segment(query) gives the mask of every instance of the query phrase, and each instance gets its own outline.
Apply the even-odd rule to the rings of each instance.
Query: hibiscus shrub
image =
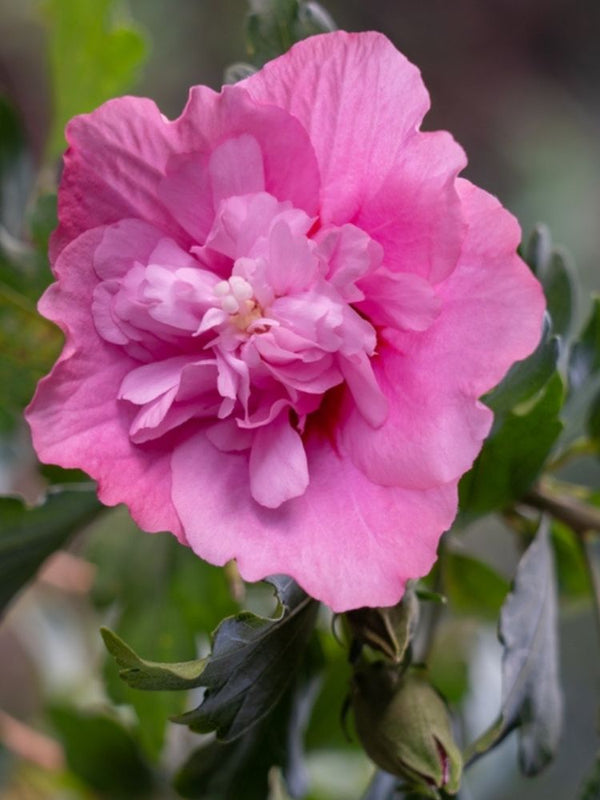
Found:
[[[0,267],[15,306],[0,317],[5,340],[21,327],[23,356],[8,363],[6,383],[20,386],[6,404],[6,429],[57,351],[56,324],[64,334],[64,348],[25,412],[50,490],[45,501],[31,509],[13,497],[0,503],[0,598],[3,608],[48,557],[91,521],[82,552],[96,567],[93,602],[111,623],[101,631],[108,652],[106,688],[113,703],[134,706],[136,722],[128,727],[112,715],[57,704],[48,716],[71,773],[102,797],[148,797],[162,791],[167,717],[197,733],[211,734],[170,774],[181,797],[263,800],[280,790],[292,797],[321,797],[301,756],[334,747],[356,759],[359,745],[378,768],[364,797],[373,800],[413,797],[442,798],[459,793],[463,771],[517,728],[519,764],[526,775],[538,774],[557,753],[563,709],[558,673],[557,595],[588,596],[585,561],[598,597],[596,531],[600,530],[597,495],[551,475],[573,456],[598,452],[600,349],[598,302],[578,336],[576,274],[541,225],[521,251],[519,225],[498,200],[460,176],[467,157],[448,132],[420,130],[430,102],[419,72],[382,34],[339,32],[319,4],[299,0],[253,1],[248,18],[249,64],[234,65],[221,92],[195,85],[179,118],[169,121],[151,100],[128,95],[71,119],[58,194],[58,224],[48,243],[53,280],[38,303],[43,320],[23,321],[23,310],[49,281],[43,257],[53,205],[43,197],[29,226],[31,242],[3,239]],[[462,621],[499,618],[503,692],[496,720],[486,731],[457,730],[469,689],[464,672],[475,646]],[[503,520],[502,535],[515,552],[513,584],[464,546],[465,531],[493,514]],[[2,166],[26,155],[18,122],[7,105]],[[122,35],[141,57],[140,33],[104,29],[99,39],[108,51]],[[114,78],[120,90],[135,72],[134,57]],[[101,510],[125,504],[130,518]],[[81,104],[106,98],[100,85]]]

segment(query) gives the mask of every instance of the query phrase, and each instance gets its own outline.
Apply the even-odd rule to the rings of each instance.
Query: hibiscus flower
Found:
[[[249,581],[284,572],[336,610],[396,603],[408,579],[426,574],[434,561],[438,540],[456,516],[458,480],[473,462],[492,423],[492,412],[477,399],[494,386],[513,362],[530,354],[539,339],[544,304],[540,286],[516,253],[521,231],[497,200],[458,176],[467,159],[449,134],[418,129],[430,103],[419,73],[381,34],[336,32],[305,40],[243,82],[217,92],[194,86],[181,117],[170,122],[149,99],[119,98],[71,121],[51,259],[56,281],[40,301],[40,311],[65,331],[65,349],[50,375],[42,380],[27,415],[41,460],[86,470],[97,481],[100,500],[109,505],[125,502],[139,526],[150,532],[169,530],[202,557],[219,566],[236,558],[241,575]]]

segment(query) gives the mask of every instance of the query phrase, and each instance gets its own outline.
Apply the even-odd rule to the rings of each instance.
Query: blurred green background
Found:
[[[470,156],[466,176],[498,196],[517,215],[525,232],[542,220],[575,257],[586,293],[600,286],[600,2],[593,0],[330,0],[324,3],[342,29],[383,31],[421,69],[433,103],[424,127],[450,130]],[[65,578],[49,579],[23,594],[0,631],[0,710],[43,730],[47,723],[40,710],[49,698],[92,704],[106,701],[100,678],[101,650],[96,631],[101,622],[117,618],[150,657],[169,656],[172,644],[158,639],[168,631],[177,639],[179,622],[168,617],[173,608],[188,607],[191,627],[208,631],[231,609],[226,588],[213,571],[185,563],[178,573],[203,584],[196,594],[196,610],[189,610],[189,597],[176,581],[163,617],[143,608],[138,586],[132,586],[127,565],[141,559],[151,580],[165,557],[160,538],[139,537],[119,511],[77,545],[77,554],[85,557],[70,574],[76,584],[65,590]],[[20,237],[28,186],[52,189],[59,167],[49,155],[55,115],[67,112],[54,99],[56,76],[63,70],[73,98],[86,95],[88,83],[97,84],[105,53],[99,48],[71,57],[88,34],[74,23],[77,0],[0,0],[0,94],[9,100],[24,127],[30,154],[20,162],[20,175],[14,186],[14,216],[6,212],[4,224],[12,236]],[[245,58],[244,29],[245,0],[133,0],[119,4],[115,21],[140,29],[147,43],[147,56],[136,79],[134,63],[138,39],[123,42],[123,70],[135,93],[152,97],[170,118],[180,114],[190,84],[220,85],[225,67]],[[567,689],[567,733],[559,759],[541,779],[528,783],[517,776],[513,740],[475,767],[460,800],[540,799],[567,800],[573,799],[598,747],[596,720],[599,654],[586,603],[570,602],[563,612],[563,665]],[[476,623],[468,618],[446,622],[439,660],[446,683],[464,684],[464,652],[469,654],[469,676],[476,690],[467,705],[467,727],[482,729],[493,716],[499,693],[499,651],[492,625]],[[369,775],[369,765],[338,737],[335,752],[318,751],[330,732],[320,734],[318,725],[326,726],[323,709],[311,734],[316,751],[311,763],[315,799],[355,800]],[[17,766],[0,747],[0,795],[1,799],[111,797],[110,792],[97,795],[73,779],[48,780],[43,771]],[[38,488],[24,431],[19,430],[2,444],[0,483],[3,492],[18,488],[34,495]],[[506,554],[508,538],[505,530],[486,531],[472,540],[509,575],[516,554]],[[137,709],[145,752],[160,750],[160,725],[140,699]],[[343,655],[334,648],[330,654],[338,663],[329,688],[341,703],[345,679]],[[170,733],[163,761],[190,745],[179,727]],[[47,36],[48,11],[63,35],[63,51]],[[131,702],[112,676],[111,699]],[[599,473],[590,466],[578,479],[593,484]],[[93,609],[87,599],[90,583],[95,582]],[[97,0],[99,18],[108,6],[107,0]],[[332,723],[337,725],[338,708],[328,708]],[[171,709],[167,701],[161,711],[163,719]],[[89,559],[95,574],[84,572]],[[161,651],[148,653],[149,642]]]

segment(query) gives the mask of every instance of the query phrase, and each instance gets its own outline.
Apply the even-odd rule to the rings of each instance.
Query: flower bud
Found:
[[[462,756],[453,739],[448,711],[442,698],[427,681],[422,670],[413,670],[400,676],[395,669],[380,661],[362,667],[355,673],[352,698],[357,731],[366,753],[379,767],[392,774],[431,790],[442,789],[452,794],[458,791],[462,769]]]

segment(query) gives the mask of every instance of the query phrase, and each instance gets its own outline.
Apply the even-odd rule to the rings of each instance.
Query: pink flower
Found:
[[[466,156],[448,133],[418,130],[429,101],[419,73],[382,35],[336,33],[307,39],[245,81],[217,92],[194,86],[182,116],[169,122],[150,100],[129,97],[114,100],[70,123],[60,198],[60,221],[51,253],[56,279],[40,302],[41,312],[63,328],[67,340],[60,361],[41,383],[27,414],[41,460],[84,469],[98,481],[99,497],[108,505],[125,502],[139,525],[149,531],[170,530],[200,556],[217,565],[236,558],[243,578],[252,581],[277,572],[292,575],[308,592],[339,611],[363,605],[390,605],[400,599],[406,580],[428,572],[439,540],[456,515],[458,478],[471,466],[491,425],[492,413],[476,399],[496,384],[514,361],[530,354],[539,337],[543,305],[541,289],[515,252],[521,231],[495,199],[458,176]]]

